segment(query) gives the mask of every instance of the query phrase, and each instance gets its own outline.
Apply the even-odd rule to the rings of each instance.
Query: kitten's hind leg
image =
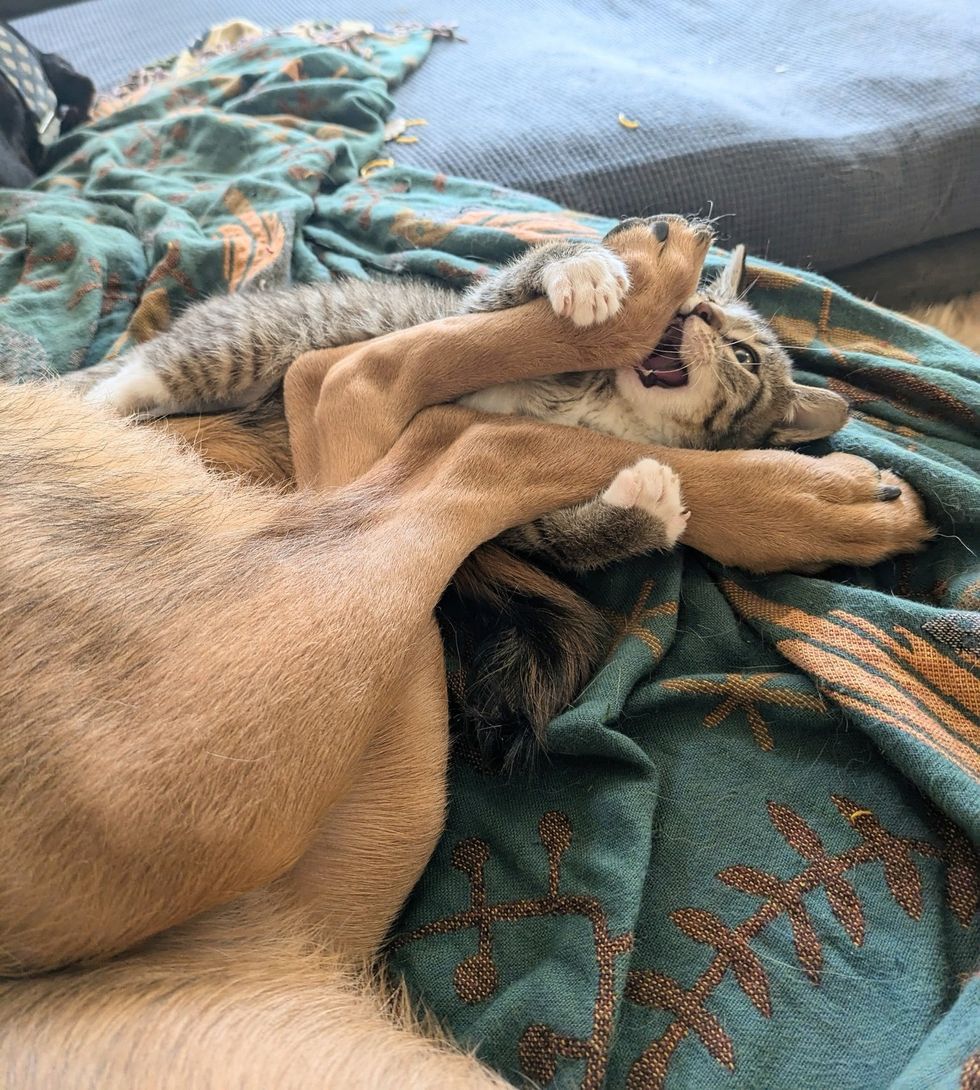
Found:
[[[280,376],[273,370],[250,384],[243,383],[238,375],[229,376],[224,360],[203,358],[197,366],[187,366],[195,358],[186,353],[169,356],[174,347],[173,339],[162,338],[134,349],[122,356],[61,380],[82,394],[87,401],[121,416],[138,416],[145,420],[176,414],[214,413],[244,408],[260,401],[275,389]]]
[[[206,396],[190,391],[175,392],[168,383],[171,373],[156,366],[136,350],[126,356],[112,373],[89,386],[84,394],[85,399],[91,403],[108,409],[120,416],[138,416],[145,420],[176,414],[190,414],[224,412],[252,406],[272,393],[278,383],[274,379],[257,382],[245,387],[235,387]]]
[[[629,275],[622,260],[610,250],[598,243],[561,241],[537,246],[472,289],[464,299],[464,310],[468,312],[499,310],[524,304],[540,296],[547,296],[555,313],[560,317],[569,317],[576,326],[585,326],[601,323],[616,314],[630,285]]]
[[[209,297],[183,310],[170,328],[105,365],[99,365],[95,381],[81,376],[75,386],[86,386],[85,399],[125,416],[158,417],[171,414],[221,411],[249,406],[275,389],[292,360],[320,343],[322,330],[328,326],[332,299],[318,286]]]
[[[685,530],[689,516],[682,498],[679,479],[672,469],[651,458],[645,458],[620,472],[601,495],[583,504],[549,513],[529,524],[507,532],[502,539],[514,548],[544,556],[561,567],[573,571],[595,570],[624,559],[654,551],[667,551],[673,548]]]

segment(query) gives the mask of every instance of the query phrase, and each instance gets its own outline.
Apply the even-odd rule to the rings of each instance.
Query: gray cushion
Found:
[[[513,0],[412,0],[399,7],[371,1],[313,4],[308,0],[169,0],[151,7],[128,0],[95,0],[19,20],[19,30],[43,48],[56,49],[105,86],[141,62],[176,50],[212,23],[239,15],[268,26],[309,18],[359,18],[379,25],[405,19],[458,22],[467,44],[443,43],[398,93],[398,114],[429,119],[416,145],[392,146],[399,162],[502,182],[584,210],[615,215],[665,209],[722,214],[721,233],[779,261],[829,271],[980,228],[980,31],[973,0],[782,0],[637,3]],[[962,290],[976,286],[976,274],[964,264]],[[641,124],[630,131],[616,121],[621,111]]]

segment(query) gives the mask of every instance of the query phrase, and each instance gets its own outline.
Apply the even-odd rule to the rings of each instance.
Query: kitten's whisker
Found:
[[[745,302],[749,293],[754,289],[761,279],[761,272],[737,295],[737,301]]]

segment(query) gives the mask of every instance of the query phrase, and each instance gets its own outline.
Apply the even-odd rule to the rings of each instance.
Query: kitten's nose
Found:
[[[720,311],[712,303],[705,301],[701,301],[694,309],[692,313],[703,321],[710,327],[714,329],[720,329],[722,324]]]

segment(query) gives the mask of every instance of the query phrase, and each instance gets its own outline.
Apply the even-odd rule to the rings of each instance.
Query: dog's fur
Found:
[[[980,354],[980,292],[973,292],[952,298],[946,302],[913,306],[908,311],[909,316],[915,320],[935,327],[952,339],[959,341],[974,352]]]
[[[459,565],[476,547],[506,528],[597,493],[623,466],[652,453],[680,472],[692,510],[687,540],[721,560],[759,570],[844,561],[867,563],[920,546],[929,534],[912,491],[886,473],[900,498],[880,503],[881,477],[870,463],[844,455],[815,461],[789,452],[660,450],[518,418],[481,418],[461,408],[431,408],[495,381],[594,367],[598,358],[642,359],[695,286],[706,246],[676,222],[663,245],[642,227],[624,231],[614,241],[635,285],[620,314],[599,331],[572,329],[540,301],[508,312],[447,319],[358,346],[305,355],[287,373],[285,396],[295,493],[227,480],[161,436],[111,420],[56,387],[0,390],[0,615],[4,637],[0,689],[5,725],[0,742],[0,966],[11,979],[0,988],[0,1082],[20,1090],[63,1088],[220,1090],[504,1087],[471,1058],[395,1023],[352,973],[372,958],[432,850],[443,822],[447,744],[446,679],[433,609]],[[275,472],[285,458],[244,455],[254,478]]]

